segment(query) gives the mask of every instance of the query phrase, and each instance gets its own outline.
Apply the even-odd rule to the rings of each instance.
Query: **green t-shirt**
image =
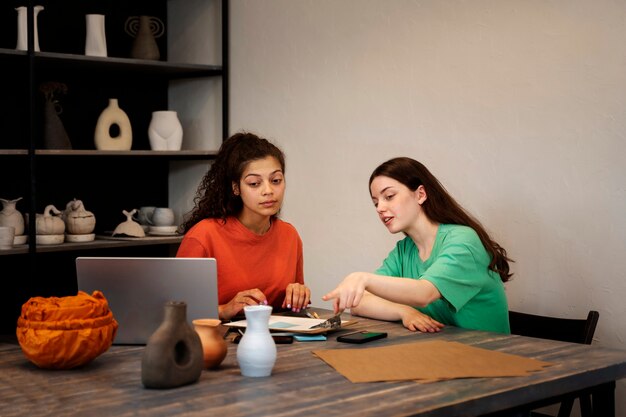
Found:
[[[418,250],[411,238],[407,237],[397,243],[376,273],[381,275],[428,280],[438,289],[442,297],[425,307],[418,309],[422,312],[445,324],[471,329],[483,330],[509,334],[508,306],[504,286],[499,274],[488,269],[490,257],[475,231],[471,227],[449,224],[440,224],[430,256],[425,262],[420,259]]]

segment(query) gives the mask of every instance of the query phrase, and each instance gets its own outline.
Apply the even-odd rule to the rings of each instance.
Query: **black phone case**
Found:
[[[338,336],[336,340],[340,342],[357,344],[361,344],[376,340],[388,337],[386,332],[378,332],[360,331],[356,332],[347,334],[340,336]]]

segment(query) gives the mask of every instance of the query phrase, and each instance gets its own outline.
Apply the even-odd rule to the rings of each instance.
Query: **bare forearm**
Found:
[[[351,309],[351,314],[360,316],[389,321],[397,321],[402,319],[402,310],[411,307],[386,300],[370,293],[365,293],[361,302],[358,306]]]
[[[428,281],[408,278],[389,277],[367,273],[358,273],[365,274],[365,287],[367,291],[380,297],[393,302],[407,305],[423,307],[438,299],[441,295],[434,285]]]

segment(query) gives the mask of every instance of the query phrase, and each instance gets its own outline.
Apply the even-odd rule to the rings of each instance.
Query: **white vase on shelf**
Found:
[[[21,6],[14,9],[18,12],[18,22],[17,43],[16,50],[28,50],[28,43],[27,6]],[[33,6],[34,18],[34,26],[33,30],[34,36],[34,51],[39,52],[40,50],[38,36],[37,15],[45,8],[40,5]]]
[[[127,115],[119,106],[117,98],[111,98],[108,105],[103,111],[99,117],[96,125],[94,138],[96,150],[130,150],[132,145],[132,129],[130,121]],[[110,132],[112,125],[117,125],[119,129],[119,135],[113,137]]]
[[[152,118],[148,130],[150,146],[152,150],[180,150],[182,146],[183,132],[182,126],[178,118],[176,111],[171,111],[154,111],[152,114]]]
[[[105,16],[101,14],[86,14],[86,32],[85,51],[85,55],[103,57],[107,57],[107,48],[105,30]]]

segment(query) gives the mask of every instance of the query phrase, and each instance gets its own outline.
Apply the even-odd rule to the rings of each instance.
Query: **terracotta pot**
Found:
[[[192,321],[193,325],[201,340],[203,351],[204,366],[208,369],[216,369],[222,362],[227,354],[227,345],[219,329],[221,322],[219,319],[197,319]]]

